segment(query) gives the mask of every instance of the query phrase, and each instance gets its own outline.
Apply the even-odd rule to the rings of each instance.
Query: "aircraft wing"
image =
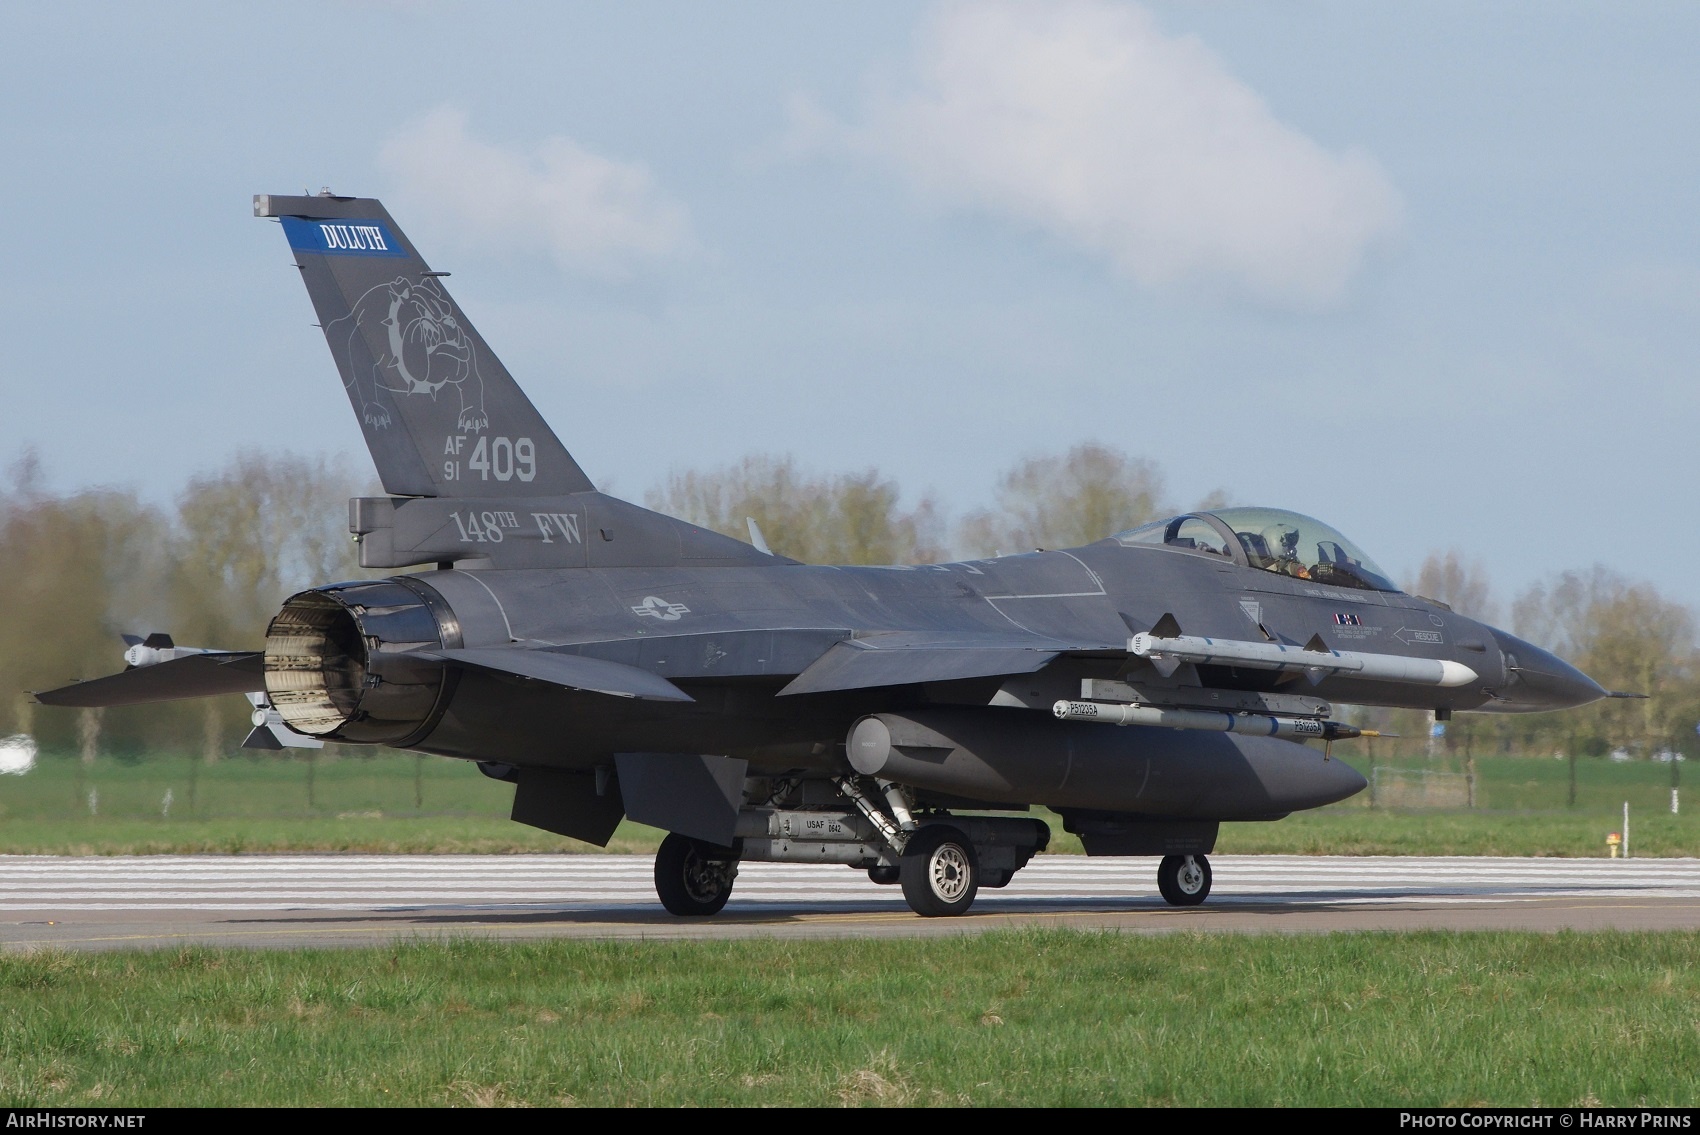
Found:
[[[664,677],[639,668],[591,657],[512,647],[446,649],[410,652],[409,656],[446,662],[458,666],[544,682],[562,687],[623,697],[657,701],[690,702],[693,698]]]
[[[33,695],[40,704],[68,707],[101,708],[204,697],[225,694],[264,691],[263,652],[204,652],[150,665],[135,667],[109,676],[79,682]]]
[[[985,636],[939,639],[922,639],[893,635],[842,641],[834,645],[780,692],[781,696],[1031,673],[1039,670],[1061,654],[1116,649],[1105,644],[1071,644],[1038,637],[1013,639]]]

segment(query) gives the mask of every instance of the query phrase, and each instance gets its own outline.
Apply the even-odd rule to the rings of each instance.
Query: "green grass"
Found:
[[[209,764],[193,759],[99,760],[89,766],[63,756],[45,759],[24,776],[0,776],[0,853],[107,854],[320,851],[507,853],[598,850],[581,843],[509,822],[512,786],[485,778],[468,762],[390,754],[358,755],[328,751],[310,762],[300,757],[247,755]],[[1436,770],[1425,798],[1454,806],[1428,809],[1394,805],[1418,803],[1420,778],[1413,773],[1383,773],[1381,807],[1368,809],[1368,795],[1274,823],[1225,825],[1218,850],[1224,853],[1601,856],[1606,833],[1620,829],[1622,801],[1632,805],[1632,847],[1639,856],[1700,855],[1700,791],[1690,790],[1684,814],[1669,815],[1669,766],[1589,760],[1578,762],[1577,806],[1568,808],[1568,763],[1535,758],[1486,758],[1476,761],[1477,809],[1464,808],[1464,763],[1405,760],[1391,768]],[[660,833],[627,822],[616,834],[610,851],[653,852]],[[1080,844],[1053,819],[1053,852],[1080,852]]]
[[[1621,812],[1605,808],[1564,812],[1389,812],[1361,809],[1330,808],[1296,814],[1275,823],[1224,823],[1216,851],[1222,854],[1465,855],[1604,857],[1607,853],[1606,834],[1621,830]],[[1674,817],[1666,811],[1631,814],[1631,851],[1636,857],[1700,856],[1700,818],[1692,812]]]
[[[928,939],[681,942],[438,942],[355,950],[284,952],[212,951],[0,956],[0,1106],[620,1104],[1009,1104],[1693,1106],[1700,1045],[1700,934],[1343,934],[1323,936],[1127,936],[1043,930]]]
[[[155,757],[131,761],[102,757],[89,766],[74,758],[48,756],[23,776],[0,776],[0,819],[109,819],[142,820],[358,818],[401,816],[507,817],[514,787],[483,776],[471,762],[386,753],[352,755],[329,750],[312,757],[245,754],[210,763],[195,758]]]
[[[0,853],[51,854],[167,854],[320,851],[390,853],[653,852],[661,835],[652,829],[624,822],[606,850],[509,821],[513,786],[485,777],[469,762],[388,754],[350,756],[332,751],[314,758],[247,754],[213,763],[187,758],[101,759],[90,765],[64,758],[43,760],[26,775],[0,777]]]
[[[110,855],[283,853],[290,852],[356,852],[382,854],[654,853],[663,833],[625,820],[605,849],[512,822],[505,818],[441,816],[357,816],[344,818],[328,817],[181,820],[99,819],[47,820],[8,820],[0,823],[0,854]]]

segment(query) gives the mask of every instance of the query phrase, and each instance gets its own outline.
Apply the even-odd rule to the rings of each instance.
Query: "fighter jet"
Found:
[[[253,212],[281,223],[387,495],[351,500],[348,519],[366,569],[399,569],[388,578],[321,584],[286,599],[260,651],[134,650],[131,670],[37,695],[48,706],[105,706],[239,693],[255,701],[256,748],[296,741],[378,745],[469,761],[514,787],[513,820],[602,846],[624,817],[668,831],[654,863],[658,898],[676,916],[709,916],[723,909],[744,860],[845,864],[901,891],[919,916],[962,915],[982,887],[1001,888],[1048,843],[1051,828],[1030,809],[1051,808],[1091,855],[1160,857],[1158,888],[1169,904],[1197,905],[1211,892],[1209,857],[1223,821],[1267,821],[1348,798],[1366,781],[1329,747],[1360,732],[1334,716],[1339,705],[1407,707],[1447,718],[1456,711],[1533,712],[1583,705],[1608,692],[1553,654],[1400,588],[1348,537],[1309,517],[1273,508],[1221,508],[1175,516],[1078,547],[922,566],[816,566],[771,553],[752,523],[749,543],[599,493],[377,199],[257,195]]]

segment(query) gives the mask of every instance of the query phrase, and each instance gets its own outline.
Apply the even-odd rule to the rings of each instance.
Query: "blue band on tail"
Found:
[[[324,220],[285,216],[280,219],[291,247],[299,251],[330,255],[406,257],[408,253],[393,233],[383,222],[373,219],[348,219]]]

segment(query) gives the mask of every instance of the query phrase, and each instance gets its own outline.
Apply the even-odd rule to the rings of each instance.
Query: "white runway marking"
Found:
[[[437,910],[501,912],[657,908],[648,856],[445,856],[302,855],[298,856],[86,857],[0,856],[0,911],[70,914],[79,911],[404,911]],[[1581,860],[1577,859],[1213,856],[1212,907],[1281,904],[1377,905],[1412,902],[1464,904],[1557,898],[1621,898],[1700,899],[1700,859]],[[975,909],[1084,906],[1155,898],[1155,859],[1091,860],[1074,856],[1040,856],[1002,890],[981,890]],[[863,874],[838,865],[743,864],[728,911],[841,912],[905,908],[897,888],[873,886]]]

